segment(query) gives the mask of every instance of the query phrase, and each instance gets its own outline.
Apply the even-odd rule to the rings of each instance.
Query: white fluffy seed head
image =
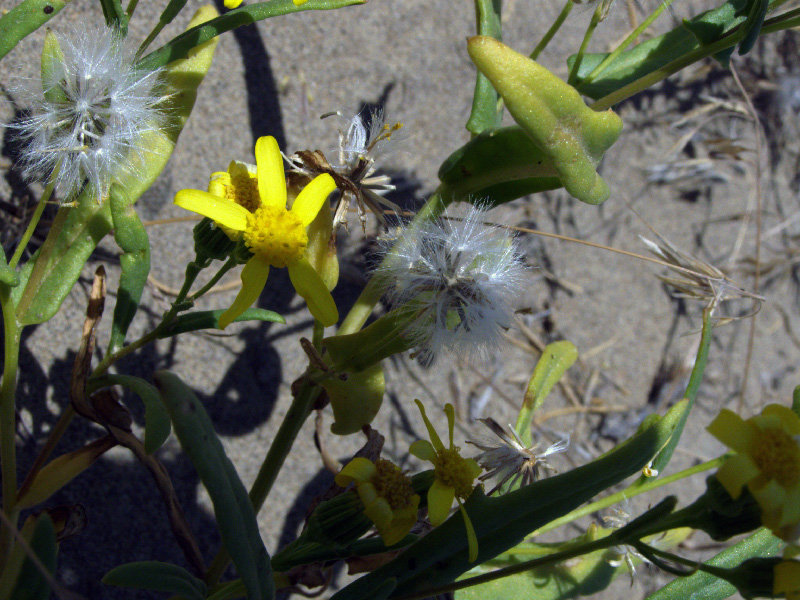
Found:
[[[51,66],[42,80],[20,90],[29,105],[27,117],[12,126],[23,143],[20,162],[26,177],[54,183],[61,198],[68,200],[78,195],[85,184],[90,185],[96,200],[100,201],[107,192],[114,174],[132,170],[132,154],[142,153],[140,140],[144,134],[158,129],[164,120],[160,105],[163,99],[158,94],[160,71],[143,72],[135,68],[133,52],[127,50],[120,35],[112,29],[86,26],[67,35],[55,34],[61,57],[50,62]]]
[[[470,358],[483,358],[500,344],[502,332],[511,326],[514,308],[524,293],[525,268],[515,250],[512,237],[506,228],[484,224],[485,211],[471,206],[463,218],[443,218],[410,226],[403,230],[391,253],[375,273],[392,308],[409,311],[411,316],[406,334],[418,349],[418,358],[424,364],[431,364],[439,354],[448,351]]]

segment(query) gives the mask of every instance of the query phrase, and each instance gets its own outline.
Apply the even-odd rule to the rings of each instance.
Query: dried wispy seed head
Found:
[[[422,364],[431,364],[438,355],[445,351],[457,352],[464,357],[481,357],[499,346],[503,332],[510,327],[514,316],[513,306],[524,294],[525,268],[514,247],[513,240],[507,229],[483,223],[486,212],[471,205],[464,218],[442,218],[413,224],[402,230],[393,246],[387,245],[388,256],[374,274],[392,308],[409,312],[409,324],[404,333],[418,350],[417,354]]]
[[[477,442],[468,440],[467,442],[484,451],[474,458],[486,472],[479,479],[483,481],[494,478],[499,478],[498,484],[488,494],[492,494],[504,486],[507,482],[513,487],[519,482],[521,486],[528,485],[538,479],[540,469],[555,471],[553,467],[548,464],[547,457],[554,454],[566,451],[569,445],[569,436],[551,445],[541,453],[537,453],[538,443],[527,447],[514,430],[510,426],[508,432],[491,417],[480,420],[499,439],[499,443],[493,441]]]
[[[308,177],[326,173],[333,177],[340,194],[334,217],[334,226],[347,225],[346,216],[351,200],[355,201],[362,229],[366,228],[366,209],[372,211],[382,225],[386,224],[382,206],[397,213],[401,210],[397,205],[383,197],[383,194],[396,190],[390,178],[384,175],[374,175],[380,161],[385,155],[395,133],[402,128],[402,124],[384,125],[383,111],[377,110],[371,113],[367,122],[358,114],[349,119],[346,131],[339,130],[339,143],[333,164],[321,150],[306,150],[296,152],[287,158],[295,173]],[[342,115],[338,113],[328,113],[320,118]]]
[[[159,71],[136,70],[133,53],[124,48],[123,40],[114,29],[85,26],[66,35],[52,34],[48,65],[38,89],[23,88],[19,90],[29,103],[28,116],[12,126],[25,146],[19,158],[25,176],[34,179],[44,179],[54,183],[60,196],[68,201],[78,195],[85,184],[90,185],[96,200],[100,201],[108,191],[114,173],[131,171],[133,154],[142,153],[141,140],[145,133],[157,130],[164,119],[159,106],[163,99],[158,94]]]

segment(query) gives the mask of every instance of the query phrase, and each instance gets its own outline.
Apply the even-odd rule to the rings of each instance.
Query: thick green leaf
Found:
[[[686,401],[676,404],[662,419],[602,457],[574,470],[542,480],[496,498],[487,498],[478,487],[464,505],[470,516],[478,539],[479,556],[474,564],[468,561],[468,544],[461,515],[457,513],[390,562],[349,585],[332,597],[336,600],[365,600],[371,597],[372,591],[379,583],[396,578],[395,596],[422,593],[431,587],[450,583],[477,564],[487,561],[517,545],[532,531],[569,512],[616,483],[638,472],[669,440],[686,407]]]
[[[499,95],[485,75],[478,71],[473,98],[471,114],[465,128],[474,135],[479,134],[485,130],[500,127],[502,123],[502,110],[498,108]],[[478,34],[492,37],[498,40],[502,39],[501,0],[475,0]]]
[[[70,0],[23,0],[0,18],[0,59],[10,52],[22,39],[43,25],[59,13]]]
[[[584,78],[592,72],[609,54],[585,54],[579,70],[577,88],[580,93],[595,99],[605,96],[646,75],[655,71],[693,50],[719,39],[745,20],[745,16],[741,13],[748,0],[729,0],[718,8],[686,21],[680,26],[665,34],[646,41],[629,50],[622,53],[591,82],[583,82]],[[573,55],[566,61],[571,69],[577,56]]]
[[[578,356],[577,348],[570,341],[560,341],[549,344],[544,350],[534,369],[534,372],[529,382],[515,428],[516,432],[528,446],[532,441],[531,424],[533,413],[539,408],[554,386],[558,382],[569,367],[574,363]]]
[[[150,269],[150,245],[147,233],[132,204],[128,202],[126,193],[115,183],[111,188],[110,197],[111,216],[113,223],[115,240],[123,252],[120,258],[121,272],[116,304],[114,310],[111,335],[107,352],[111,354],[123,345],[126,333],[137,311]]]
[[[750,5],[746,22],[741,26],[746,33],[744,38],[740,43],[738,49],[739,54],[743,55],[747,53],[751,50],[759,36],[769,5],[769,0],[751,0],[747,3]]]
[[[147,453],[151,454],[163,445],[171,432],[171,419],[157,389],[143,379],[134,376],[113,374],[105,376],[104,380],[113,385],[120,385],[129,389],[138,395],[145,405],[145,425],[144,448]]]
[[[327,391],[334,414],[334,422],[331,426],[332,433],[339,435],[347,435],[361,431],[363,426],[371,423],[381,407],[385,389],[385,380],[381,363],[377,363],[364,370],[350,375],[344,380],[335,377],[324,381],[319,384]]]
[[[721,600],[729,597],[736,593],[736,588],[731,584],[707,573],[698,572],[690,576],[676,579],[645,599],[648,600]],[[767,557],[777,555],[783,546],[783,542],[774,536],[769,530],[762,529],[706,561],[707,564],[718,567],[731,568],[750,558],[757,557]]]
[[[31,537],[28,541],[31,549],[44,567],[51,575],[55,572],[57,552],[56,536],[53,521],[47,513],[43,513],[35,518],[35,528]],[[51,587],[37,566],[26,556],[19,573],[15,587],[8,600],[47,600],[51,593]]]
[[[33,298],[24,315],[16,315],[23,325],[39,324],[46,321],[54,315],[80,275],[83,267],[97,244],[113,228],[109,201],[97,203],[91,190],[87,190],[77,201],[77,207],[69,209],[65,223],[54,245],[53,252],[47,265],[39,266],[44,272]],[[197,89],[210,66],[216,41],[195,50],[189,59],[169,64],[164,73],[164,94],[171,97],[162,129],[145,135],[140,143],[141,151],[130,154],[132,168],[113,177],[127,194],[129,202],[133,203],[150,187],[166,165],[194,104]],[[39,256],[39,252],[20,270],[20,280],[27,284]],[[18,305],[26,285],[21,285],[13,290],[14,303]],[[201,18],[192,22],[190,27],[202,22]],[[204,8],[203,19],[209,17],[208,11]]]
[[[111,570],[103,577],[102,582],[107,585],[165,592],[178,595],[187,600],[204,600],[207,593],[207,586],[203,581],[191,575],[188,571],[176,565],[154,561],[146,561],[122,565]]]
[[[268,553],[260,537],[255,513],[245,488],[214,430],[213,425],[202,404],[190,388],[175,375],[166,371],[159,371],[154,374],[155,382],[170,414],[175,432],[182,446],[195,468],[213,503],[215,515],[224,545],[245,585],[249,600],[271,600],[275,593]]]
[[[298,6],[291,0],[271,0],[239,7],[196,27],[192,27],[163,46],[144,57],[139,63],[140,67],[150,70],[163,66],[173,61],[186,57],[191,50],[225,32],[243,26],[251,24],[264,19],[307,10],[329,10],[357,4],[363,4],[367,0],[310,0]]]
[[[208,329],[219,329],[219,318],[227,309],[217,309],[219,310],[200,311],[192,312],[179,315],[176,319],[159,337],[166,338],[183,333]],[[232,322],[258,321],[271,322],[285,324],[285,319],[280,315],[272,311],[256,308],[249,308]]]
[[[495,205],[537,191],[562,187],[552,160],[539,148],[520,126],[514,126],[485,131],[451,154],[440,167],[438,175],[444,186],[443,195],[451,197],[455,201],[463,201],[477,198]]]

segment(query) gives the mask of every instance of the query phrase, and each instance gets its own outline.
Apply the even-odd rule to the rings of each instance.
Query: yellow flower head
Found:
[[[774,575],[773,593],[777,596],[782,595],[788,600],[800,600],[800,562],[793,560],[784,560],[775,566],[773,571]]]
[[[337,308],[325,284],[304,255],[308,242],[306,229],[323,207],[328,196],[336,187],[333,179],[328,173],[315,177],[299,194],[288,211],[286,207],[287,193],[283,162],[277,142],[272,136],[258,138],[255,148],[256,170],[254,177],[244,163],[232,163],[227,173],[214,173],[207,193],[197,190],[182,190],[177,193],[174,201],[176,205],[212,219],[233,236],[242,238],[252,254],[241,273],[242,287],[233,304],[220,318],[219,325],[223,329],[255,302],[266,284],[270,266],[287,267],[291,281],[298,294],[306,300],[311,314],[326,327],[338,322]]]
[[[351,482],[356,482],[356,490],[365,507],[364,513],[375,525],[386,546],[394,545],[407,535],[417,520],[417,515],[420,498],[413,491],[410,478],[402,472],[400,468],[388,460],[380,459],[374,463],[363,457],[356,457],[349,462],[335,478],[336,484],[344,488]]]
[[[727,446],[736,451],[718,470],[716,477],[734,499],[738,498],[745,484],[761,508],[762,523],[783,539],[788,541],[796,539],[800,531],[800,436],[800,418],[788,407],[772,404],[765,407],[761,414],[746,420],[724,408],[708,427],[708,431]]]
[[[409,452],[418,458],[431,462],[434,466],[435,479],[428,492],[428,507],[429,519],[434,526],[438,526],[446,520],[454,499],[457,500],[466,525],[469,544],[469,560],[474,561],[477,557],[477,539],[469,517],[462,504],[462,500],[466,500],[473,491],[475,478],[483,471],[475,460],[461,457],[460,448],[454,445],[453,440],[455,416],[452,404],[446,404],[445,411],[448,420],[449,436],[449,447],[445,447],[428,418],[420,400],[415,400],[427,428],[430,440],[419,440],[411,444]]]

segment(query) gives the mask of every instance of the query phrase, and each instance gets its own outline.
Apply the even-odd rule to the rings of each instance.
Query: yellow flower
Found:
[[[242,238],[253,255],[245,265],[241,273],[242,287],[233,304],[220,318],[219,326],[223,329],[255,302],[265,286],[271,266],[288,268],[290,279],[298,294],[306,300],[310,313],[326,327],[338,322],[338,310],[325,284],[304,255],[308,242],[307,227],[323,207],[328,196],[336,187],[333,178],[326,174],[316,177],[298,195],[290,210],[286,209],[287,191],[282,159],[277,142],[272,136],[258,138],[255,149],[257,167],[255,181],[259,201],[251,211],[244,201],[247,195],[247,179],[243,173],[232,165],[227,174],[216,173],[209,187],[214,193],[183,189],[177,193],[174,202],[178,206],[210,218],[228,231]]]
[[[724,408],[708,427],[708,431],[727,446],[736,451],[718,470],[716,477],[734,499],[738,498],[745,484],[761,508],[762,523],[769,528],[778,536],[787,541],[796,539],[800,530],[800,446],[798,442],[800,434],[800,418],[788,407],[772,404],[765,407],[761,414],[746,420]]]
[[[224,0],[224,6],[229,9],[234,9],[240,6],[243,0]],[[299,6],[307,2],[309,0],[293,0],[294,5]]]
[[[449,432],[449,448],[445,447],[428,418],[422,403],[415,399],[427,429],[431,441],[419,440],[411,444],[409,452],[422,460],[430,461],[434,466],[435,479],[428,492],[428,512],[430,521],[436,527],[446,520],[454,499],[457,500],[466,526],[469,545],[469,561],[475,561],[478,552],[477,539],[471,522],[462,504],[462,500],[466,500],[473,491],[475,478],[483,471],[475,460],[461,457],[459,448],[453,444],[454,424],[454,407],[448,403],[444,409],[447,416]]]
[[[379,459],[376,464],[363,457],[356,457],[349,462],[335,478],[336,484],[344,488],[353,481],[357,484],[356,490],[365,507],[364,513],[375,525],[386,546],[394,545],[404,538],[416,522],[420,497],[413,492],[410,478],[402,472],[400,468],[386,459]]]
[[[800,600],[800,562],[793,560],[784,560],[775,566],[773,571],[774,575],[773,592],[776,595],[782,595],[788,600]]]

